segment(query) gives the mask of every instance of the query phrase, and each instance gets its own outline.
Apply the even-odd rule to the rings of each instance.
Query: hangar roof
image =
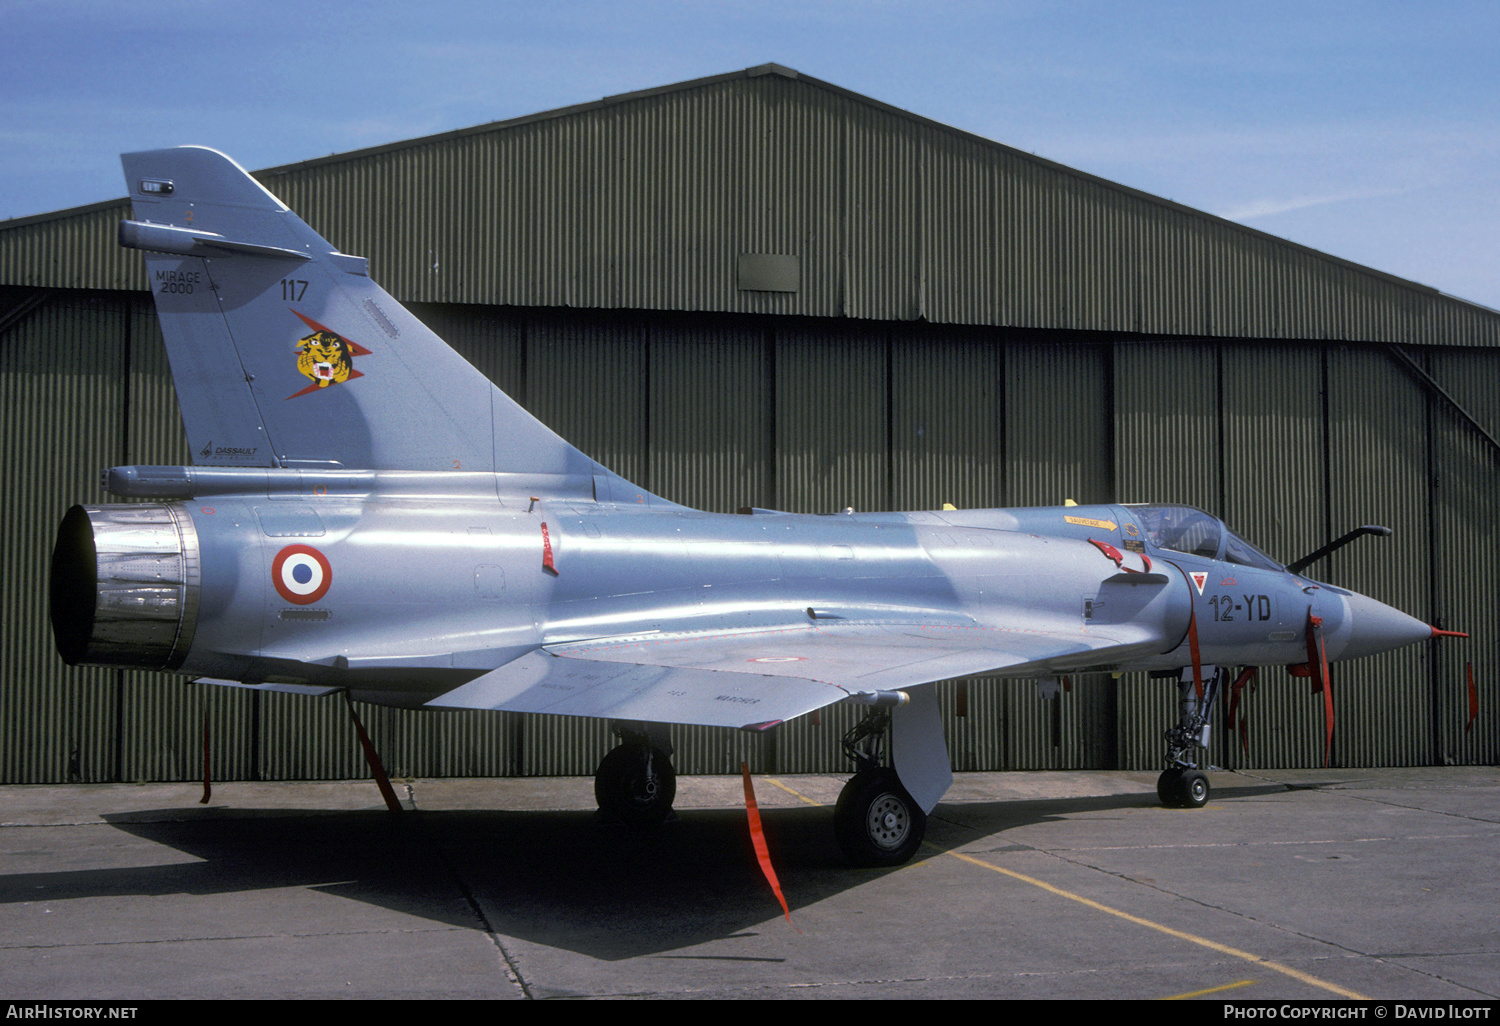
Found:
[[[269,169],[255,176],[341,249],[369,257],[374,277],[401,300],[525,306],[715,311],[1168,335],[1337,340],[1484,346],[1500,344],[1500,313],[923,118],[778,65],[771,64],[456,131]],[[0,223],[0,286],[145,290],[140,258],[115,246],[115,223],[129,213],[122,199]]]

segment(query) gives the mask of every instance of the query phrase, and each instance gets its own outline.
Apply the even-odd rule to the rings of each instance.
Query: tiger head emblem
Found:
[[[299,371],[314,382],[316,387],[325,388],[333,384],[347,381],[354,372],[351,352],[348,343],[340,336],[320,330],[300,339],[296,349]]]
[[[371,351],[298,313],[297,315],[314,331],[298,340],[295,350],[298,371],[313,382],[287,398],[295,398],[361,377],[363,373],[353,367],[354,358],[371,355]]]

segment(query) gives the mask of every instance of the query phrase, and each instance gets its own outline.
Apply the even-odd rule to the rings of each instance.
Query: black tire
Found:
[[[1207,803],[1210,795],[1210,787],[1206,775],[1197,770],[1190,770],[1183,774],[1179,787],[1179,806],[1186,808],[1201,808]]]
[[[675,772],[668,757],[658,749],[635,745],[620,745],[609,752],[600,763],[595,775],[595,796],[600,809],[628,824],[643,826],[661,825],[670,816],[675,794]]]
[[[1159,799],[1165,807],[1180,807],[1182,800],[1182,781],[1184,770],[1174,767],[1163,771],[1157,781],[1157,791]]]
[[[848,861],[857,866],[897,866],[905,863],[915,854],[925,834],[926,815],[902,786],[896,773],[889,768],[858,772],[843,788],[835,809],[835,832],[840,849]]]

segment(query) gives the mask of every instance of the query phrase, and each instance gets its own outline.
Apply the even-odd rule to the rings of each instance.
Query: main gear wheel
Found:
[[[624,822],[634,825],[652,826],[662,824],[670,816],[675,795],[675,772],[668,757],[656,747],[626,742],[611,750],[601,761],[595,775],[595,796],[600,809]]]
[[[893,866],[905,863],[915,854],[925,834],[926,814],[905,790],[894,770],[887,768],[861,770],[846,784],[839,797],[835,812],[835,829],[841,851],[852,864],[864,866]]]

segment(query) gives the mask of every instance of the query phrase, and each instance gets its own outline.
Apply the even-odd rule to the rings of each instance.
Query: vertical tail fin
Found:
[[[630,486],[574,448],[510,399],[370,279],[363,258],[340,253],[229,158],[208,148],[184,147],[123,155],[122,161],[136,219],[120,224],[121,245],[143,250],[190,445],[199,465],[487,471],[592,477],[606,497],[621,498]]]

